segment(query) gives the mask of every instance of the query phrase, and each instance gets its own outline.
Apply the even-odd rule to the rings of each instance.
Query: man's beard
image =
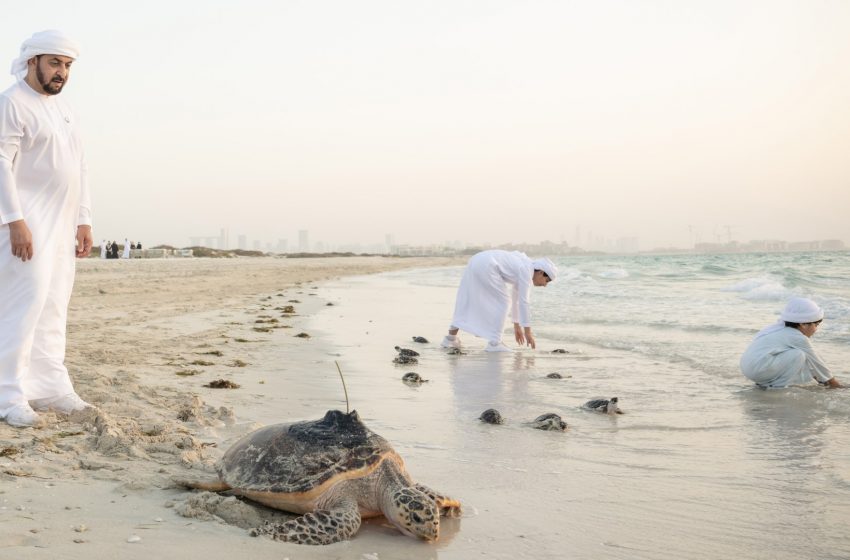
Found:
[[[44,92],[49,95],[55,95],[61,92],[62,88],[64,87],[65,81],[54,81],[54,79],[48,80],[45,77],[39,66],[36,66],[36,77]]]

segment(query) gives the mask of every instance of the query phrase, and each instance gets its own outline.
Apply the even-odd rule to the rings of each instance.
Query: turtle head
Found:
[[[439,527],[440,515],[435,500],[423,492],[411,487],[404,487],[391,492],[384,504],[383,511],[386,518],[397,528],[406,535],[431,541],[437,540],[439,536]]]

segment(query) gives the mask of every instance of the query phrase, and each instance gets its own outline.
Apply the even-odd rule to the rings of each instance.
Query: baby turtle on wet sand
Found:
[[[413,342],[419,343],[426,344],[429,342],[425,337],[419,336],[413,336],[412,338]]]
[[[555,372],[547,374],[545,378],[554,379],[563,379],[564,377],[562,374]]]
[[[548,413],[537,417],[532,423],[532,426],[537,429],[559,431],[565,431],[567,427],[567,423],[562,420],[560,416],[554,413]]]
[[[500,413],[495,409],[490,408],[484,411],[479,417],[481,421],[486,423],[499,425],[504,423],[504,419]]]
[[[567,350],[560,348],[550,351],[553,353],[564,354],[569,353]]]
[[[447,349],[446,353],[449,355],[464,355],[467,354],[460,349],[461,348],[456,347],[451,347]]]
[[[424,383],[429,381],[424,379],[417,373],[413,372],[408,372],[402,377],[402,381],[409,384],[419,384]]]
[[[393,362],[397,364],[417,364],[419,360],[415,357],[400,354],[394,358]]]
[[[277,540],[301,544],[328,544],[348,539],[358,531],[362,518],[384,515],[398,530],[407,535],[433,541],[439,537],[440,516],[460,516],[461,503],[414,481],[405,469],[403,460],[385,439],[368,429],[361,421],[355,410],[348,414],[331,409],[322,419],[267,426],[244,436],[227,451],[217,466],[219,479],[211,482],[181,482],[186,486],[211,491],[229,491],[270,507],[304,515],[285,522],[267,523],[251,531],[252,536],[265,535]]]
[[[414,357],[418,357],[420,354],[416,351],[409,349],[400,347],[395,345],[395,350],[402,356]]]
[[[624,413],[618,408],[618,397],[613,397],[609,400],[601,399],[591,400],[584,404],[583,407],[588,409],[593,410],[611,415],[622,414]]]

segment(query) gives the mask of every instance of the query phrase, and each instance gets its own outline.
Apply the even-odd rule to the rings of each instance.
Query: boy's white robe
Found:
[[[758,385],[764,387],[776,388],[811,382],[813,378],[822,383],[832,378],[830,370],[815,351],[808,337],[795,328],[787,327],[780,323],[768,327],[759,332],[742,356],[740,362],[740,367],[743,374]]]
[[[0,95],[0,416],[4,416],[10,409],[29,400],[60,396],[74,391],[64,363],[67,309],[73,286],[75,267],[75,240],[77,225],[92,224],[84,155],[75,116],[61,94],[50,96],[37,93],[25,81],[19,81]],[[8,222],[24,219],[33,236],[34,259],[24,262],[11,254]]]
[[[533,273],[532,261],[523,252],[498,250],[488,250],[476,254],[470,259],[464,273],[458,290],[452,326],[494,342],[501,340],[507,315],[510,309],[513,322],[518,323],[523,327],[530,326],[529,297]]]

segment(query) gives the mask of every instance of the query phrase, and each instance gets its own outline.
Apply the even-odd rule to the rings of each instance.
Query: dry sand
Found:
[[[188,554],[211,558],[369,558],[369,551],[354,546],[319,549],[278,543],[262,538],[250,538],[244,528],[278,513],[247,506],[233,498],[187,492],[175,486],[173,477],[206,476],[223,451],[218,444],[256,426],[248,400],[224,397],[228,389],[205,389],[202,384],[221,379],[235,383],[247,377],[262,385],[262,364],[251,364],[251,348],[266,344],[291,345],[293,359],[308,367],[317,351],[305,348],[297,336],[306,317],[324,303],[316,295],[314,281],[404,268],[458,264],[458,260],[407,258],[354,257],[302,259],[263,258],[105,261],[91,259],[80,262],[69,315],[67,364],[79,394],[98,408],[67,416],[45,413],[46,426],[39,429],[15,429],[0,422],[0,558],[174,558]]]

